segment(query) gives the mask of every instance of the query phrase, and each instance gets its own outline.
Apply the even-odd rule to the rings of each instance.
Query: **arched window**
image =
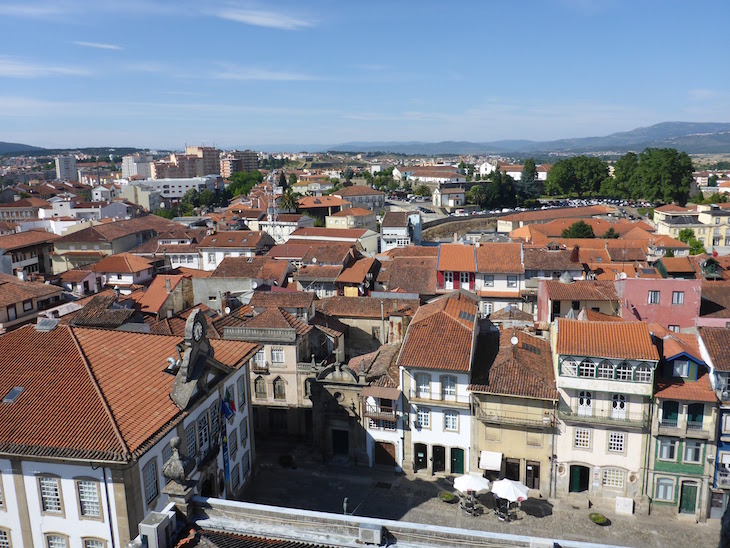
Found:
[[[266,382],[263,377],[259,376],[254,380],[254,389],[255,397],[259,399],[265,399],[267,396]]]
[[[616,369],[616,379],[619,380],[629,380],[629,381],[633,379],[633,368],[630,364],[626,362],[622,362]]]
[[[614,368],[613,363],[608,360],[603,360],[598,367],[598,378],[605,379],[613,379],[613,374]]]
[[[274,399],[278,400],[282,400],[286,399],[286,392],[285,381],[281,377],[277,377],[273,382],[274,394]]]
[[[588,359],[582,361],[579,365],[579,377],[588,377],[592,378],[595,377],[596,371],[596,365]]]
[[[577,369],[575,361],[571,359],[565,359],[561,365],[561,375],[566,376],[575,377],[577,373]]]
[[[647,365],[642,365],[635,368],[635,380],[638,382],[648,383],[651,382],[652,372],[651,368]]]

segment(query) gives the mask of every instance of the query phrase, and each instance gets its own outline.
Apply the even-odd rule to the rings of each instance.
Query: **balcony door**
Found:
[[[614,394],[612,397],[611,419],[624,420],[626,419],[626,399],[624,395],[620,394]]]
[[[588,391],[579,391],[578,403],[577,414],[580,416],[592,416],[592,392]]]

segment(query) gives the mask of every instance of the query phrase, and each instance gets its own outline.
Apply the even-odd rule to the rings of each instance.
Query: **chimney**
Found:
[[[579,262],[579,246],[575,245],[571,253],[570,258],[571,262],[575,263]]]
[[[458,243],[458,233],[456,232],[454,232],[453,237],[453,241],[454,243]]]
[[[165,289],[167,294],[169,294],[171,291],[171,282],[169,277],[166,277],[165,280]]]

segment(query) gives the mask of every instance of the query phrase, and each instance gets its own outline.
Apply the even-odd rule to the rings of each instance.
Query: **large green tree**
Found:
[[[574,223],[569,227],[563,230],[561,236],[564,238],[596,238],[592,227],[588,224],[581,220]]]
[[[537,177],[537,173],[536,164],[534,158],[528,158],[524,164],[520,179],[517,184],[517,193],[521,201],[537,198],[541,194],[540,183]]]
[[[691,158],[684,152],[679,153],[676,149],[668,148],[659,149],[649,148],[642,152],[639,156],[636,174],[636,182],[632,190],[632,197],[645,199],[653,202],[676,203],[683,206],[688,201],[692,178],[693,168]]]
[[[546,178],[545,187],[546,193],[552,195],[566,195],[574,191],[577,186],[577,181],[573,162],[569,159],[559,159],[552,167]]]
[[[705,248],[702,242],[697,239],[693,230],[689,228],[681,229],[678,235],[678,239],[683,242],[688,244],[690,247],[690,254],[693,255],[701,254],[706,252]]]

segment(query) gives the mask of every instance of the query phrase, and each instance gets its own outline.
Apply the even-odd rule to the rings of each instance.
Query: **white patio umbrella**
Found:
[[[460,492],[465,493],[468,491],[472,491],[479,492],[488,490],[490,486],[489,480],[480,476],[465,474],[454,479],[454,488]]]
[[[504,479],[493,482],[491,491],[494,496],[500,498],[513,502],[521,501],[527,499],[529,491],[529,488],[520,482],[508,479]]]

